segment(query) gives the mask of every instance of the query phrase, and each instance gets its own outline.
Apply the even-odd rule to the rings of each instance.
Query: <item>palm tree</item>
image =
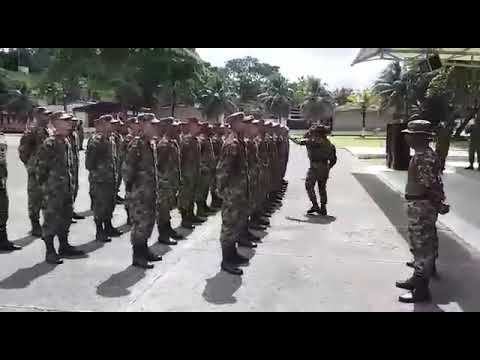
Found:
[[[236,106],[233,100],[236,96],[236,94],[229,91],[219,77],[215,77],[212,81],[212,85],[206,85],[200,92],[197,98],[203,108],[202,112],[207,121],[213,123],[220,123],[226,112],[230,113],[236,111]]]
[[[321,82],[321,80],[310,76],[307,80],[307,94],[301,106],[301,109],[304,117],[310,125],[315,122],[320,123],[329,121],[333,117],[334,105],[333,96],[329,93]]]
[[[281,75],[275,74],[268,78],[268,82],[265,91],[257,96],[261,103],[262,102],[268,111],[274,114],[278,117],[280,123],[282,123],[282,119],[288,117],[290,107],[292,103],[293,91],[289,86],[288,80]]]
[[[367,111],[371,105],[377,104],[378,99],[368,88],[358,93],[347,97],[349,102],[360,106],[361,113],[362,119],[362,137],[366,136],[365,135],[366,123],[366,117]]]

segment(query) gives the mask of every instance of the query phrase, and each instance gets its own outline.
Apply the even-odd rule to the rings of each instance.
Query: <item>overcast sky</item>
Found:
[[[388,62],[383,60],[368,62],[350,66],[360,48],[196,48],[203,60],[210,62],[214,66],[224,66],[225,62],[231,59],[249,56],[257,57],[260,61],[279,66],[282,74],[292,81],[301,76],[313,75],[320,78],[329,85],[332,90],[337,87],[350,87],[356,89],[363,89],[369,87],[383,69],[387,66]]]

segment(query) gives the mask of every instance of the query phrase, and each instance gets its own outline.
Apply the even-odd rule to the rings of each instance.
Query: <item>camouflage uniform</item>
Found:
[[[172,233],[170,222],[171,217],[169,212],[177,206],[177,196],[180,185],[180,159],[179,150],[175,140],[168,139],[167,137],[164,137],[157,142],[157,159],[156,163],[157,169],[157,199],[156,203],[157,213],[157,223],[159,234],[159,240],[166,243]]]
[[[235,134],[231,133],[226,139],[222,150],[219,162],[216,169],[217,175],[217,192],[223,201],[222,206],[222,227],[220,240],[223,248],[231,249],[236,243],[240,241],[240,236],[247,223],[249,199],[249,189],[247,163],[247,155],[244,141]]]
[[[212,206],[215,207],[219,207],[222,200],[218,197],[217,193],[216,178],[216,167],[218,164],[218,162],[223,145],[223,140],[222,136],[219,135],[221,134],[215,134],[211,139],[214,153],[215,161],[215,166],[213,170],[213,178],[211,182],[210,190],[212,198]]]
[[[327,204],[327,195],[326,186],[330,170],[335,164],[337,160],[335,147],[328,139],[319,137],[312,136],[302,141],[301,145],[306,145],[308,155],[310,162],[310,167],[307,174],[305,185],[308,196],[314,207],[318,207],[317,198],[315,192],[315,185],[318,183],[319,192],[321,205],[324,206]]]
[[[200,146],[196,137],[189,134],[184,134],[180,140],[181,175],[182,175],[181,184],[178,201],[178,205],[183,217],[193,217],[194,204],[199,175],[200,151]]]
[[[39,151],[37,164],[35,172],[38,177],[39,184],[44,187],[44,192],[45,200],[42,208],[44,221],[43,228],[43,234],[44,240],[58,236],[61,243],[66,242],[70,228],[73,211],[73,203],[75,184],[74,175],[73,150],[68,138],[63,139],[59,137],[49,136],[44,142]]]
[[[5,231],[6,235],[6,227],[9,214],[9,201],[7,191],[7,180],[8,176],[7,161],[7,143],[0,143],[0,231]],[[0,242],[4,242],[2,240],[0,237]]]
[[[216,164],[213,146],[212,142],[208,135],[202,133],[198,138],[200,149],[200,157],[199,176],[196,191],[196,203],[201,216],[206,216],[207,207],[206,203],[210,187],[213,180]]]
[[[21,137],[18,151],[21,160],[25,165],[27,170],[28,180],[27,190],[28,196],[28,205],[29,217],[32,222],[32,230],[40,230],[39,218],[43,200],[43,189],[38,183],[36,171],[36,163],[38,159],[39,151],[41,146],[49,135],[45,128],[36,127],[25,132],[23,136]]]
[[[258,205],[259,192],[260,186],[260,169],[259,150],[257,144],[254,139],[245,139],[245,143],[247,164],[248,174],[249,193],[248,204],[249,202],[250,215],[254,212]]]
[[[133,134],[128,134],[125,136],[124,143],[124,147],[125,155],[124,160],[122,163],[122,168],[118,169],[122,172],[123,166],[125,162],[131,144],[135,137]],[[127,214],[127,224],[131,226],[130,212],[128,204],[129,204],[128,200],[130,193],[129,189],[126,186],[125,191],[125,196],[124,207]],[[122,175],[123,178],[123,173]]]
[[[440,175],[442,164],[438,156],[431,148],[427,148],[425,152],[416,152],[411,160],[408,172],[408,180],[406,192],[408,222],[409,242],[410,248],[414,256],[415,274],[422,278],[429,279],[432,274],[435,260],[438,255],[438,239],[436,227],[439,211],[441,205],[445,199],[442,180]]]
[[[154,153],[152,149],[152,144],[144,137],[136,136],[131,142],[128,151],[122,170],[124,179],[128,193],[128,206],[132,223],[131,242],[135,256],[136,254],[146,258],[148,255],[148,240],[151,235],[156,219],[156,180],[158,176],[157,170],[155,166]]]
[[[74,182],[73,199],[74,204],[76,202],[75,201],[78,195],[79,185],[79,177],[78,179],[79,173],[79,139],[77,131],[73,131],[68,137],[68,139],[72,147],[73,171]]]
[[[111,221],[115,207],[115,195],[116,183],[120,170],[117,166],[118,162],[117,146],[113,135],[109,136],[99,133],[97,133],[90,138],[87,145],[85,164],[86,168],[89,172],[89,176],[91,207],[94,213],[94,219],[97,226],[97,236],[98,240],[105,240],[106,236],[103,224]]]
[[[116,165],[117,169],[121,169],[126,155],[126,146],[124,138],[120,133],[114,132],[113,134],[116,144],[116,148],[118,149],[118,153],[116,159],[117,164]],[[115,182],[116,190],[116,195],[119,193],[122,180],[122,175],[121,171],[117,171],[117,177]]]
[[[261,136],[257,136],[255,140],[258,149],[259,163],[259,171],[261,175],[259,178],[257,206],[257,210],[261,210],[261,208],[267,199],[269,188],[271,181],[271,173],[270,169],[271,167],[267,141],[263,138]]]

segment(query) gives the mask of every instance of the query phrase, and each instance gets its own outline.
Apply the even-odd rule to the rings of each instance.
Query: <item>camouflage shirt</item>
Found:
[[[39,184],[45,187],[47,193],[69,194],[73,195],[74,188],[73,167],[73,154],[72,147],[68,139],[55,136],[49,136],[44,142],[39,151],[35,171]]]
[[[0,143],[0,189],[3,189],[2,190],[6,188],[6,181],[8,177],[7,158],[6,156],[8,147],[6,143]]]
[[[305,145],[307,149],[308,156],[312,166],[316,163],[328,163],[331,168],[337,163],[336,149],[334,145],[326,138],[310,137],[301,141],[301,145]]]
[[[200,156],[200,145],[197,138],[190,135],[183,135],[180,140],[180,150],[181,168],[181,172],[183,177],[194,177],[198,176],[199,172]]]
[[[103,134],[97,133],[89,139],[87,146],[85,162],[86,169],[89,171],[89,181],[92,183],[115,183],[117,172],[121,169],[117,169],[114,151],[114,145],[111,138]]]
[[[158,182],[159,190],[167,189],[168,190],[178,190],[180,183],[180,159],[179,150],[176,141],[164,137],[158,141],[157,145],[158,163],[157,161],[158,177]]]
[[[200,173],[207,173],[212,172],[215,168],[216,164],[213,145],[210,138],[204,135],[199,135],[198,139],[200,147]]]
[[[224,146],[223,146],[218,164],[216,169],[217,191],[221,198],[225,199],[234,200],[241,202],[247,202],[249,198],[249,186],[248,181],[247,158],[245,142],[232,132],[225,140]]]
[[[445,199],[444,188],[441,176],[442,165],[438,156],[429,146],[424,152],[415,152],[415,153],[410,162],[408,173],[408,179],[406,193],[408,195],[423,195],[418,192],[422,192],[436,205],[441,204]]]
[[[36,162],[38,158],[38,154],[41,147],[45,140],[49,135],[47,129],[40,127],[34,127],[24,133],[20,140],[20,144],[18,150],[21,161],[25,164],[27,168],[33,170]]]
[[[128,148],[128,151],[123,165],[122,172],[128,192],[133,187],[149,189],[154,189],[155,185],[156,173],[154,165],[154,158],[152,149],[150,144],[145,137],[136,136],[131,142]]]
[[[223,144],[223,140],[221,136],[217,135],[214,135],[211,139],[215,157],[217,161],[220,155]]]

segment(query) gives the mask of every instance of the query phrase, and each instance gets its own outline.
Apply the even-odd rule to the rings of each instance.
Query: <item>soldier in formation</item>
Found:
[[[436,225],[438,215],[448,213],[450,208],[445,202],[443,183],[441,178],[442,162],[437,154],[430,148],[429,143],[434,136],[430,122],[423,120],[416,120],[409,122],[408,127],[404,132],[406,140],[410,147],[414,149],[415,153],[410,162],[408,173],[408,179],[405,192],[405,197],[407,201],[407,208],[409,243],[414,260],[406,264],[414,269],[413,275],[405,281],[398,281],[395,286],[411,291],[399,297],[399,302],[413,303],[429,301],[431,297],[429,286],[430,279],[436,272],[435,262],[438,256],[438,239]]]
[[[213,127],[206,123],[201,123],[201,131],[197,138],[200,146],[200,154],[199,173],[198,184],[196,190],[196,194],[197,216],[205,218],[215,212],[207,204],[207,199],[214,177],[216,165],[216,160],[212,141]]]
[[[38,237],[42,237],[42,229],[40,223],[40,214],[43,198],[43,192],[42,188],[38,182],[38,176],[36,172],[37,168],[36,166],[40,149],[44,141],[48,138],[49,134],[47,127],[52,113],[44,107],[39,107],[34,110],[34,122],[31,127],[27,128],[20,140],[20,144],[18,149],[20,159],[26,168],[28,177],[27,193],[28,197],[28,210],[32,228],[30,232],[32,236]]]
[[[102,242],[111,242],[110,236],[117,237],[122,234],[119,230],[114,228],[112,224],[112,219],[116,201],[116,193],[119,169],[117,159],[119,155],[116,139],[113,133],[113,128],[118,121],[110,115],[104,115],[95,121],[96,133],[88,140],[85,163],[86,168],[89,172],[89,178],[91,205],[94,215],[94,219],[96,227],[96,240]]]
[[[72,127],[68,139],[72,147],[73,165],[74,187],[74,200],[73,198],[74,205],[77,198],[79,189],[79,179],[80,145],[80,138],[78,132],[78,118],[73,116],[71,120],[72,120]],[[81,220],[86,218],[73,211],[72,223],[76,223],[75,219],[76,220]]]
[[[312,215],[316,213],[323,216],[327,216],[327,192],[326,187],[330,171],[337,162],[336,149],[334,145],[328,140],[327,135],[328,129],[322,125],[317,125],[309,129],[305,139],[301,140],[301,145],[306,145],[308,155],[310,162],[310,167],[308,171],[305,183],[306,190],[312,206],[306,213]],[[320,207],[318,203],[314,187],[318,184],[319,189]]]
[[[9,202],[7,190],[7,180],[8,176],[7,161],[7,151],[8,147],[3,132],[0,132],[0,251],[12,251],[19,250],[22,248],[9,241],[7,231],[7,224],[9,212]]]
[[[73,212],[73,204],[75,188],[73,150],[68,137],[72,127],[72,116],[65,113],[51,118],[51,122],[55,130],[55,134],[48,137],[40,147],[35,172],[39,186],[44,189],[42,206],[44,223],[43,224],[43,239],[46,245],[46,262],[53,264],[62,264],[61,256],[80,256],[85,254],[69,244],[68,238]],[[54,239],[57,235],[60,244],[58,254],[54,246]]]

